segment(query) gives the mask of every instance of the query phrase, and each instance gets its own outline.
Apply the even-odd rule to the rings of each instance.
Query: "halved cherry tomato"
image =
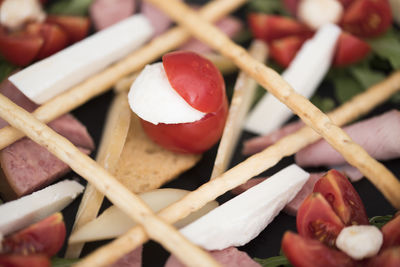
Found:
[[[89,29],[90,25],[90,21],[87,17],[60,15],[50,15],[46,17],[46,22],[60,26],[62,30],[64,30],[67,34],[69,38],[70,43],[73,43],[81,40],[87,36]]]
[[[354,0],[339,0],[339,2],[344,6],[342,7],[346,8],[352,4],[352,2],[356,1]]]
[[[294,19],[286,17],[275,15],[268,15],[260,13],[253,13],[248,16],[248,22],[254,37],[268,42],[285,37],[291,36],[293,35],[298,36],[309,37],[312,35],[312,31],[308,27]]]
[[[319,241],[306,238],[291,232],[285,232],[282,242],[282,249],[284,253],[293,266],[300,267],[335,267],[339,266],[346,267],[355,266],[354,261],[348,256],[342,252],[328,247]]]
[[[383,33],[391,26],[392,22],[392,14],[390,4],[388,0],[356,0],[346,9],[344,14],[342,20],[341,24],[344,30],[361,37],[374,37],[378,36]]]
[[[333,62],[334,66],[346,66],[357,62],[363,59],[367,56],[371,49],[369,44],[353,35],[349,34],[351,33],[342,32],[339,37],[337,46]]]
[[[310,194],[304,201],[297,212],[296,224],[299,234],[304,237],[309,238],[316,239],[325,244],[332,247],[335,245],[335,241],[339,233],[345,226],[327,201],[319,192]]]
[[[228,104],[225,89],[224,81],[220,72],[210,61],[193,52],[180,51],[167,54],[163,56],[163,64],[168,79],[171,85],[186,102],[194,108],[203,112],[207,113],[202,119],[191,123],[167,124],[162,123],[155,125],[146,121],[142,120],[143,127],[148,136],[157,143],[166,148],[177,152],[186,153],[201,153],[208,149],[218,141],[222,134],[228,111]]]
[[[201,120],[190,123],[172,124],[164,124],[162,123],[155,125],[149,122],[142,120],[141,121],[143,128],[152,140],[164,147],[175,152],[186,153],[201,153],[207,150],[218,141],[222,134],[228,112],[228,105],[225,97],[224,103],[218,112],[213,113],[209,113],[202,118]]]
[[[322,194],[345,225],[368,225],[369,223],[364,206],[357,192],[345,176],[336,170],[329,170],[322,178],[318,180],[314,186],[314,192],[318,192]]]
[[[271,58],[275,60],[277,63],[283,67],[287,68],[298,52],[303,44],[305,42],[306,38],[297,36],[288,36],[290,37],[286,37],[276,40],[272,41],[270,44],[270,50]]]
[[[300,0],[283,0],[283,3],[286,9],[294,16],[296,16],[298,8],[298,6],[300,2]]]
[[[366,265],[368,267],[396,267],[400,266],[400,246],[396,246],[398,247],[394,247],[388,248],[384,250],[378,255],[370,259]]]
[[[68,42],[68,38],[65,32],[58,26],[54,24],[42,23],[31,23],[27,25],[26,30],[29,33],[33,35],[39,35],[43,37],[44,43],[36,58],[37,59],[42,59],[47,57],[57,52],[67,46]]]
[[[29,35],[29,34],[22,32],[12,34],[8,34],[3,29],[0,33],[0,52],[4,57],[5,59],[14,64],[21,67],[29,65],[37,56],[44,43],[44,39],[40,36]]]
[[[190,106],[202,112],[215,112],[219,110],[224,103],[225,93],[225,84],[222,75],[212,62],[196,53],[184,51],[179,51],[165,54],[162,59],[164,68],[169,81],[172,87]]]
[[[382,248],[387,248],[393,246],[400,246],[400,214],[394,218],[384,225],[381,230],[383,234],[383,239],[384,239],[383,243]]]
[[[41,254],[29,255],[7,254],[3,254],[5,255],[0,255],[0,266],[15,267],[27,267],[25,266],[34,267],[50,267],[51,265],[49,258],[46,256]]]

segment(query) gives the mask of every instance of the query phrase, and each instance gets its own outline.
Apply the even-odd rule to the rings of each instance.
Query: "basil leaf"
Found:
[[[52,258],[51,259],[51,266],[54,267],[68,267],[74,264],[80,260],[78,259],[70,259],[54,257]]]
[[[349,68],[349,70],[352,75],[361,85],[364,89],[366,89],[379,82],[385,79],[386,75],[381,72],[376,71],[370,68],[366,65],[356,65],[358,66],[353,66]]]
[[[83,16],[88,14],[88,10],[93,0],[62,0],[54,2],[52,5],[50,5],[47,11],[49,13],[53,14],[68,15],[72,15]]]
[[[255,12],[271,14],[274,13],[284,14],[288,14],[284,7],[282,3],[284,1],[268,0],[251,0],[248,4],[248,8],[250,12]]]
[[[375,226],[379,228],[381,228],[383,226],[393,218],[393,215],[388,215],[384,216],[376,216],[369,219],[370,224]]]
[[[12,73],[17,67],[6,61],[4,59],[0,59],[0,82],[2,81]]]
[[[399,32],[393,28],[384,35],[378,38],[373,39],[368,41],[373,51],[379,56],[388,60],[394,69],[400,69],[400,40],[398,36]]]
[[[336,76],[333,80],[333,82],[335,86],[335,96],[338,102],[342,104],[349,100],[356,95],[363,91],[364,91],[361,85],[352,77],[348,75],[339,75],[341,76]]]
[[[314,95],[311,99],[310,101],[322,111],[325,113],[326,113],[332,110],[335,106],[335,102],[332,98],[326,97],[322,97],[318,95]]]
[[[292,266],[288,260],[284,255],[280,255],[282,256],[277,256],[268,258],[266,259],[254,258],[254,260],[262,266],[265,267],[275,267],[279,266],[290,267]]]

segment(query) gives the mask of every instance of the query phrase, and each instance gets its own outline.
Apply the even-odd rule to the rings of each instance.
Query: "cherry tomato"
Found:
[[[24,267],[26,266],[33,267],[50,267],[51,265],[49,258],[44,255],[40,254],[28,255],[9,254],[5,255],[0,255],[0,266]]]
[[[382,248],[387,248],[393,246],[400,246],[400,215],[397,215],[397,216],[383,226],[381,230],[383,234],[383,239],[384,239],[383,243]]]
[[[400,246],[396,246],[398,247],[394,247],[383,250],[380,254],[372,258],[367,262],[366,266],[369,267],[396,267],[400,266]]]
[[[300,0],[283,0],[283,3],[286,9],[294,16],[296,16],[298,8],[298,6],[300,2]]]
[[[67,33],[70,43],[73,43],[81,40],[87,36],[89,29],[90,25],[90,21],[87,17],[59,15],[58,16],[52,15],[48,15],[45,22],[58,25],[63,30]]]
[[[319,192],[313,193],[306,198],[298,210],[296,219],[297,229],[301,236],[308,238],[316,239],[329,246],[334,247],[336,238],[340,232],[345,226],[333,210],[327,200]]]
[[[346,9],[342,19],[341,24],[344,30],[361,37],[374,37],[378,36],[386,31],[391,25],[393,20],[392,15],[390,4],[388,0],[356,0]]]
[[[221,74],[217,68],[208,60],[195,53],[191,52],[180,51],[167,54],[163,57],[164,68],[171,86],[194,108],[206,113],[202,119],[191,123],[167,124],[161,123],[157,125],[141,120],[143,128],[150,138],[162,146],[173,151],[184,153],[201,153],[212,147],[221,137],[228,112],[228,104],[225,92],[225,85]]]
[[[368,225],[369,221],[363,204],[358,194],[347,178],[341,173],[335,170],[331,170],[318,180],[314,186],[314,192],[318,192],[322,194],[345,225]]]
[[[309,37],[312,35],[312,31],[308,27],[301,23],[293,19],[286,17],[275,15],[268,15],[260,13],[251,13],[248,18],[248,22],[252,32],[255,38],[263,40],[266,42],[270,42],[277,39],[294,35],[296,36]]]
[[[270,48],[271,58],[273,58],[277,63],[283,67],[287,68],[295,57],[297,53],[300,49],[304,42],[305,42],[306,38],[297,36],[288,36],[290,37],[286,37],[276,40],[272,41],[270,44]]]
[[[339,266],[346,267],[356,266],[353,260],[348,256],[342,252],[328,247],[319,241],[306,238],[291,232],[285,232],[282,242],[282,249],[284,253],[293,266],[300,267],[335,267]]]
[[[363,59],[367,56],[371,49],[369,44],[353,35],[349,34],[351,33],[342,32],[339,37],[337,46],[336,51],[334,57],[333,64],[336,66],[346,66],[357,62]]]
[[[38,35],[43,37],[44,43],[37,56],[36,59],[42,59],[47,57],[57,52],[67,46],[68,42],[68,38],[65,32],[58,26],[54,24],[44,23],[32,23],[27,25],[26,31],[33,35]]]
[[[4,57],[8,61],[18,66],[26,66],[30,64],[34,60],[38,54],[44,43],[44,39],[40,36],[36,36],[28,34],[24,32],[20,32],[11,34],[6,33],[5,30],[0,30],[0,52]]]

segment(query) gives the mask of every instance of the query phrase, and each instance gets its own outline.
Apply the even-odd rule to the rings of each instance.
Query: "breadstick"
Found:
[[[250,179],[273,166],[286,156],[292,155],[321,138],[318,134],[309,127],[305,126],[296,132],[284,137],[261,152],[255,154],[220,176],[206,183],[196,190],[190,193],[184,198],[159,212],[158,215],[166,221],[172,223],[181,219],[204,206],[205,204],[232,189],[244,183]],[[385,80],[373,86],[366,91],[358,95],[348,102],[329,114],[333,121],[340,125],[344,125],[361,116],[366,114],[374,108],[385,101],[396,92],[400,91],[400,71],[397,71]],[[112,263],[116,260],[146,241],[148,237],[142,227],[134,227],[128,233],[108,244],[98,249],[78,263],[77,266],[105,266]],[[258,168],[251,168],[254,166]]]
[[[191,243],[186,239],[174,228],[157,217],[147,205],[139,197],[128,190],[103,168],[93,160],[82,152],[65,138],[58,134],[46,125],[42,123],[29,113],[15,104],[5,96],[0,94],[0,116],[14,127],[22,131],[31,139],[40,145],[45,147],[50,152],[67,164],[77,173],[91,183],[111,201],[134,220],[144,226],[146,232],[153,240],[157,241],[174,254],[183,263],[188,266],[220,266],[208,253]]]
[[[254,98],[254,95],[257,88],[257,83],[251,78],[247,76],[244,72],[240,72],[235,85],[227,119],[225,125],[224,131],[220,141],[211,177],[211,179],[220,175],[226,170],[230,161],[236,144],[241,132],[243,120],[247,113]],[[256,40],[250,45],[249,52],[253,57],[261,62],[265,62],[269,48],[261,41]]]
[[[102,138],[96,160],[103,167],[112,174],[115,174],[115,169],[123,149],[128,132],[130,124],[131,111],[127,99],[127,93],[120,93],[119,95],[115,96],[107,116]],[[96,217],[103,201],[104,195],[97,191],[95,187],[92,184],[88,183],[82,198],[75,220],[72,232],[84,225]],[[84,243],[80,244],[74,244],[68,246],[65,256],[68,258],[78,258],[82,250]]]
[[[135,51],[124,59],[109,67],[95,75],[78,85],[73,87],[63,94],[59,95],[37,109],[33,112],[34,116],[41,121],[46,123],[72,110],[88,101],[90,99],[107,91],[117,82],[122,78],[131,73],[140,70],[147,64],[155,60],[165,53],[175,48],[184,43],[191,35],[184,29],[179,27],[175,27],[167,32],[155,38],[145,46]],[[246,2],[246,0],[215,0],[204,6],[198,13],[205,19],[213,22],[228,14]],[[0,129],[0,150],[24,136],[21,132],[9,126]]]
[[[205,21],[194,12],[185,4],[177,0],[164,1],[160,0],[146,0],[162,10],[178,23],[184,26],[197,38],[210,46],[235,62],[240,69],[244,71],[299,116],[304,122],[315,130],[334,148],[345,158],[348,163],[355,167],[376,186],[391,204],[398,209],[400,209],[400,183],[397,179],[385,166],[369,156],[367,152],[359,145],[354,142],[342,129],[334,124],[327,115],[322,112],[316,107],[306,98],[295,91],[291,87],[277,72],[254,59],[248,54],[246,50],[233,42],[223,33],[211,24]]]

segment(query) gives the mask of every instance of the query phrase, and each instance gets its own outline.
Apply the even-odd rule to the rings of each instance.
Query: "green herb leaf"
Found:
[[[273,13],[277,13],[285,15],[287,14],[287,12],[284,7],[282,3],[284,1],[270,0],[251,0],[248,4],[249,11],[252,12],[266,13],[269,14]]]
[[[400,40],[398,36],[400,35],[398,31],[393,28],[384,35],[378,38],[373,39],[368,41],[371,46],[372,50],[379,56],[388,60],[394,69],[400,69]]]
[[[290,267],[292,266],[288,260],[284,255],[280,255],[282,256],[277,256],[268,258],[266,259],[254,258],[254,260],[262,266],[265,267],[275,267],[279,266]]]
[[[54,257],[51,260],[51,266],[54,267],[68,267],[74,264],[80,260],[78,259],[70,259]]]
[[[326,97],[322,97],[318,95],[314,95],[311,99],[311,102],[316,106],[322,111],[325,113],[326,113],[332,110],[335,106],[335,102],[332,98]]]
[[[374,69],[369,68],[369,66],[365,64],[361,65],[358,65],[350,67],[349,70],[352,75],[361,85],[364,89],[366,89],[379,82],[380,82],[386,78],[385,74],[381,72],[373,70]]]
[[[375,226],[379,228],[383,228],[381,227],[383,226],[393,218],[393,215],[387,215],[385,216],[377,216],[370,218],[369,223],[370,221],[370,224]]]
[[[0,59],[0,82],[2,81],[12,73],[17,67],[6,61],[4,59]]]
[[[338,74],[332,75],[335,88],[335,96],[337,100],[340,104],[342,104],[349,100],[356,95],[363,91],[364,91],[361,85],[352,77],[350,75],[342,74],[336,73]]]
[[[89,7],[93,0],[59,0],[61,1],[56,1],[48,8],[47,12],[53,14],[72,15],[83,16],[88,14],[88,11]]]

